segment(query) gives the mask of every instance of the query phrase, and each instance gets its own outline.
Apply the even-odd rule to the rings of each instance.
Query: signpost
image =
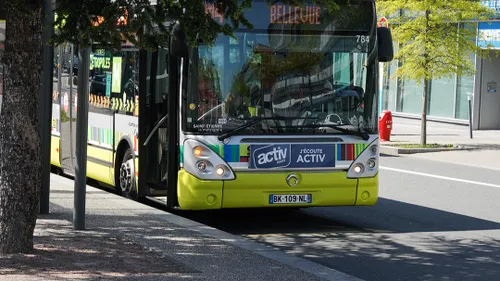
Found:
[[[79,64],[77,94],[78,92],[77,107],[78,107],[77,114],[76,143],[76,151],[74,191],[74,202],[73,225],[76,230],[85,230],[85,213],[86,191],[87,149],[88,129],[88,112],[89,80],[88,78],[90,66],[90,47],[85,48],[80,46],[79,51],[79,56],[78,60]]]
[[[39,103],[40,132],[41,150],[41,165],[42,173],[40,191],[40,199],[39,210],[40,214],[49,214],[50,179],[50,158],[51,138],[52,116],[52,102],[53,80],[53,61],[54,51],[52,46],[48,44],[48,42],[53,33],[53,19],[52,0],[44,0],[44,13],[43,46],[43,56],[41,82],[42,80]]]

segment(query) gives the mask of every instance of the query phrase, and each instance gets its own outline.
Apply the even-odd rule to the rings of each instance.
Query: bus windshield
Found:
[[[365,17],[357,16],[353,23],[322,17],[321,9],[314,6],[288,8],[284,5],[264,6],[254,5],[248,17],[252,21],[253,14],[270,13],[264,24],[253,19],[256,24],[254,30],[239,30],[234,37],[219,36],[212,45],[201,45],[191,53],[189,62],[188,91],[184,100],[186,124],[185,130],[194,133],[218,134],[233,130],[252,120],[263,119],[244,130],[248,133],[284,133],[307,132],[324,133],[328,130],[311,130],[322,125],[339,125],[368,133],[376,131],[375,104],[375,59],[373,55],[374,21],[373,2],[360,2],[338,10],[342,17],[358,9],[358,14],[370,15]]]

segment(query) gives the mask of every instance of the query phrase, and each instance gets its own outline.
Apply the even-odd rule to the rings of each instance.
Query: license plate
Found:
[[[269,203],[272,204],[308,204],[312,203],[312,195],[310,194],[285,194],[275,195],[271,194],[269,198]]]

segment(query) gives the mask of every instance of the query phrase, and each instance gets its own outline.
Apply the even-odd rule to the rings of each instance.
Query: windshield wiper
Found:
[[[219,141],[223,141],[225,139],[238,133],[243,130],[256,124],[263,120],[266,120],[270,118],[256,118],[239,126],[232,130],[225,133],[219,135],[218,138]]]
[[[275,122],[276,124],[276,128],[281,132],[283,127],[279,124],[278,120],[284,120],[287,118],[278,116],[273,116],[271,117],[255,117],[249,120],[252,120],[250,121],[245,123],[229,131],[218,136],[218,139],[221,141],[240,132],[241,131],[258,123],[265,120],[271,120]]]
[[[326,127],[334,129],[347,134],[351,134],[359,137],[366,141],[368,141],[370,136],[366,133],[358,131],[350,130],[346,128],[343,128],[344,125],[324,124],[308,124],[306,125],[296,126],[292,126],[290,127],[297,128],[317,128]]]

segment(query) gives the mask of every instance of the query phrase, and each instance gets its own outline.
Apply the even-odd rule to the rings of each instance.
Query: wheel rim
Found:
[[[129,159],[123,163],[122,164],[120,168],[120,187],[123,192],[131,193],[135,191],[131,190],[133,189],[134,173],[133,159]]]

